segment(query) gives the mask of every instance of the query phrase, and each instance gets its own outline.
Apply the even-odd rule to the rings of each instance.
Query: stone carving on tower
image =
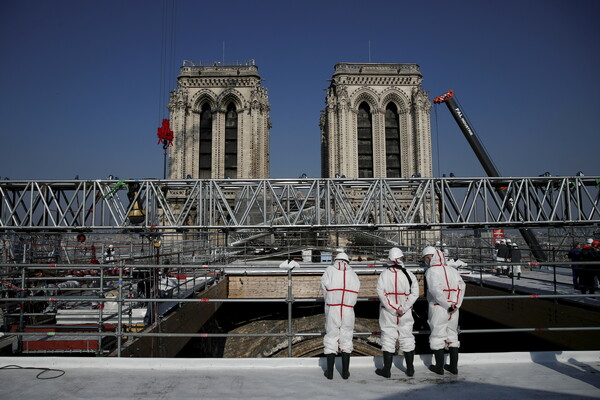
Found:
[[[323,178],[404,178],[432,176],[432,161],[430,119],[431,103],[422,88],[422,76],[417,64],[339,63],[334,66],[334,73],[326,93],[325,110],[321,111],[320,123],[321,133],[321,173]],[[432,235],[412,232],[409,236],[405,231],[403,238],[391,238],[405,245],[434,239]],[[413,194],[408,191],[399,190],[394,192],[399,207],[406,210],[413,200]],[[356,190],[345,193],[359,202],[367,194]],[[389,221],[381,222],[394,223],[391,216]],[[355,242],[361,239],[349,238]]]
[[[431,104],[421,85],[423,79],[417,64],[340,63],[335,65],[332,79],[326,95],[326,109],[322,111],[320,120],[322,149],[322,177],[329,178],[344,176],[351,178],[387,178],[419,176],[428,177],[432,175],[430,120]]]
[[[179,72],[177,89],[172,91],[169,104],[171,129],[174,133],[173,145],[170,152],[168,178],[173,179],[221,179],[225,178],[264,179],[269,178],[269,146],[270,108],[267,91],[262,85],[257,66],[251,61],[243,65],[221,65],[217,63],[206,66],[185,62]]]

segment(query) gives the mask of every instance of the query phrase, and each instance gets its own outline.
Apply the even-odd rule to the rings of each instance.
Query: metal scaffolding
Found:
[[[100,342],[113,338],[104,345],[91,349],[99,354],[107,354],[114,349],[119,357],[125,340],[146,337],[170,338],[263,337],[278,337],[287,340],[287,355],[291,358],[294,339],[300,337],[323,337],[324,331],[300,332],[294,330],[292,305],[296,303],[306,303],[315,305],[322,302],[324,298],[294,298],[292,275],[301,274],[321,275],[325,267],[304,267],[300,270],[283,271],[277,267],[250,268],[245,271],[244,275],[274,274],[287,276],[287,295],[282,297],[264,298],[211,298],[189,295],[184,292],[198,294],[209,285],[232,273],[236,274],[236,268],[224,266],[212,267],[192,267],[185,265],[173,265],[172,270],[186,273],[185,287],[173,287],[170,294],[157,294],[149,297],[135,291],[131,267],[119,266],[117,275],[108,275],[111,265],[78,265],[99,272],[79,280],[91,282],[88,290],[81,286],[60,288],[50,283],[60,279],[55,276],[35,277],[30,276],[32,271],[44,271],[71,270],[73,265],[49,265],[19,264],[20,273],[4,277],[0,283],[1,303],[5,318],[11,321],[17,329],[4,334],[20,341],[42,341],[52,338],[70,340],[82,340],[94,338]],[[136,308],[156,312],[154,322],[158,322],[169,312],[178,307],[160,308],[159,304],[172,305],[186,303],[287,303],[287,331],[278,333],[268,332],[247,333],[152,331],[150,323],[145,325],[143,329],[133,329],[132,311]],[[554,294],[513,294],[482,296],[465,296],[464,301],[523,300],[598,298],[600,295],[560,294],[556,292],[557,285],[568,285],[556,279],[556,269],[569,268],[569,263],[556,262],[549,265],[555,272],[543,281],[546,293],[554,290]],[[573,326],[563,326],[483,329],[463,329],[460,333],[558,332],[565,331],[599,331],[600,327],[587,322]],[[477,279],[477,274],[490,271],[498,263],[475,263],[465,269],[474,272],[473,284],[483,285],[483,278]],[[54,319],[55,325],[28,325],[39,316]],[[52,304],[52,310],[41,313],[32,312],[30,306]],[[164,267],[155,265],[137,265],[136,268],[147,271],[157,271]],[[380,331],[372,332],[354,332],[354,336],[380,336]],[[371,275],[376,271],[372,268],[357,268],[357,273]],[[378,297],[359,297],[358,302],[379,302]],[[75,323],[64,316],[67,311],[74,311],[67,316],[79,316]],[[430,330],[414,330],[414,335],[428,335]],[[0,264],[0,268],[13,266]],[[426,301],[423,297],[418,301]]]
[[[368,230],[403,227],[412,229],[501,227],[506,228],[533,227],[592,226],[600,223],[600,177],[570,177],[349,179],[190,180],[0,181],[0,231],[52,231],[128,229],[133,231],[154,228],[158,230],[217,230],[224,231],[249,230],[264,231],[280,229],[321,229],[357,228]]]

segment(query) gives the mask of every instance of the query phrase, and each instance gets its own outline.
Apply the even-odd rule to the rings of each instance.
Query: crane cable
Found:
[[[437,166],[437,176],[440,177],[440,162],[439,141],[439,136],[438,115],[438,104],[434,104],[435,116],[435,126],[436,146]]]
[[[163,142],[163,178],[167,178],[167,148],[172,145],[173,139],[173,133],[170,127],[170,122],[168,116],[166,119],[167,108],[164,104],[168,105],[170,101],[168,83],[173,76],[174,70],[176,31],[176,0],[163,0],[162,19],[161,46],[159,87],[158,104],[158,127],[157,134],[159,138],[159,143]]]
[[[173,75],[174,71],[176,34],[176,0],[163,0],[162,17],[161,45],[160,64],[159,88],[158,103],[158,126],[161,122],[166,113],[165,100],[168,104],[168,96],[169,90],[167,86],[169,81]]]

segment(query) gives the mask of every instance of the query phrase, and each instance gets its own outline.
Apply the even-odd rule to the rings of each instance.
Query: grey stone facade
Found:
[[[168,179],[198,178],[207,179],[238,178],[250,179],[255,178],[262,179],[269,178],[269,146],[270,108],[267,91],[262,85],[257,66],[252,61],[243,65],[219,65],[201,66],[185,63],[181,68],[178,78],[178,88],[172,92],[169,104],[171,129],[174,133],[173,146],[170,151]]]
[[[342,175],[350,178],[371,177],[375,178],[408,177],[418,174],[423,177],[432,177],[432,167],[430,115],[431,104],[426,93],[421,88],[422,76],[417,64],[340,63],[335,65],[332,79],[326,95],[326,109],[321,112],[320,127],[321,127],[322,177],[329,178]]]

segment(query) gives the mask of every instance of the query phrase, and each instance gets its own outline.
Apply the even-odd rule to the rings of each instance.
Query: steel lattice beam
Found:
[[[35,230],[50,231],[114,229],[190,229],[219,230],[309,228],[313,229],[406,227],[411,228],[456,227],[499,227],[588,226],[600,223],[599,177],[528,177],[524,178],[429,178],[395,179],[205,180],[67,181],[0,181],[0,231]],[[137,223],[133,223],[128,216],[140,209],[145,213]]]

